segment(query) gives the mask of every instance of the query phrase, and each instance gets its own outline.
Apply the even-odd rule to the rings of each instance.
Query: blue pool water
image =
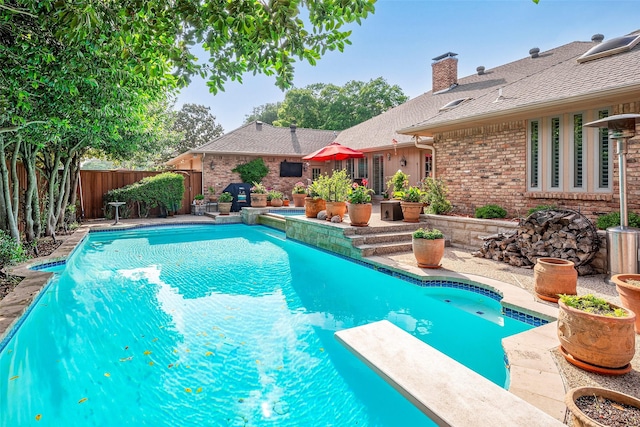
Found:
[[[334,331],[383,319],[387,319],[502,386],[507,381],[500,338],[529,329],[529,325],[501,316],[499,303],[483,295],[457,289],[421,287],[285,239],[280,232],[259,226],[230,225],[145,228],[124,232],[91,233],[52,282],[12,338],[0,350],[0,426],[207,426],[429,426],[434,424],[335,340]]]

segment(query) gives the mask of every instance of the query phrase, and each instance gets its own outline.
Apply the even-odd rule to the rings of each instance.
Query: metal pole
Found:
[[[626,138],[622,137],[618,132],[612,132],[617,140],[617,148],[619,164],[619,186],[620,208],[621,225],[623,228],[628,227],[628,216],[626,194]]]

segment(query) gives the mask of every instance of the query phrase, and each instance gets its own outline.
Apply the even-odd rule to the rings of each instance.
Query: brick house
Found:
[[[336,135],[334,131],[317,130],[292,127],[276,127],[258,121],[254,121],[219,137],[204,145],[173,158],[166,164],[176,168],[202,171],[202,187],[205,195],[210,195],[209,188],[215,188],[214,195],[218,196],[228,184],[241,182],[239,174],[231,170],[260,156],[269,169],[269,173],[262,182],[268,187],[289,194],[295,183],[299,181],[305,182],[324,168],[324,164],[303,162],[302,157],[317,150],[334,141]],[[283,167],[301,171],[299,176],[281,176],[281,168],[284,162],[288,164]]]

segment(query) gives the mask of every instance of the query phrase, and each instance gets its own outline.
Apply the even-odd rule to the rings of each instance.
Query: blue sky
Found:
[[[390,84],[398,84],[411,99],[431,89],[431,58],[450,51],[458,54],[458,76],[462,77],[475,73],[476,67],[481,65],[490,68],[526,57],[530,48],[537,47],[544,51],[574,41],[589,41],[594,34],[603,34],[606,40],[640,29],[640,11],[638,0],[627,1],[605,0],[541,0],[537,5],[530,0],[377,0],[375,13],[363,21],[361,26],[353,25],[352,45],[346,47],[343,53],[329,52],[314,67],[301,62],[296,65],[295,86],[302,87],[314,83],[330,83],[342,85],[351,80],[367,81],[382,76]],[[267,103],[282,101],[285,93],[276,87],[274,77],[247,74],[242,83],[228,82],[223,93],[212,95],[202,79],[194,79],[190,86],[182,90],[177,100],[176,109],[184,103],[195,103],[209,106],[226,133],[240,126],[254,107]]]

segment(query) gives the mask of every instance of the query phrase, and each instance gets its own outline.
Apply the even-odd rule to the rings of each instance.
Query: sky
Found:
[[[636,0],[627,1],[609,0],[540,0],[537,5],[530,0],[377,0],[375,13],[362,21],[362,25],[350,24],[352,45],[347,45],[343,52],[328,52],[314,67],[302,61],[295,64],[294,87],[303,87],[315,83],[331,83],[341,86],[350,80],[368,81],[382,76],[390,85],[398,85],[408,97],[413,98],[431,90],[431,59],[447,52],[458,53],[458,78],[474,74],[479,65],[488,69],[524,58],[532,47],[538,47],[541,52],[575,41],[589,41],[594,34],[603,34],[606,40],[640,29],[640,2]],[[284,100],[284,92],[275,86],[275,77],[248,74],[243,77],[243,84],[228,81],[224,91],[214,95],[209,92],[204,80],[197,78],[179,94],[175,108],[179,109],[185,102],[206,105],[227,133],[241,126],[254,107]],[[206,58],[204,51],[193,50],[202,59]]]

